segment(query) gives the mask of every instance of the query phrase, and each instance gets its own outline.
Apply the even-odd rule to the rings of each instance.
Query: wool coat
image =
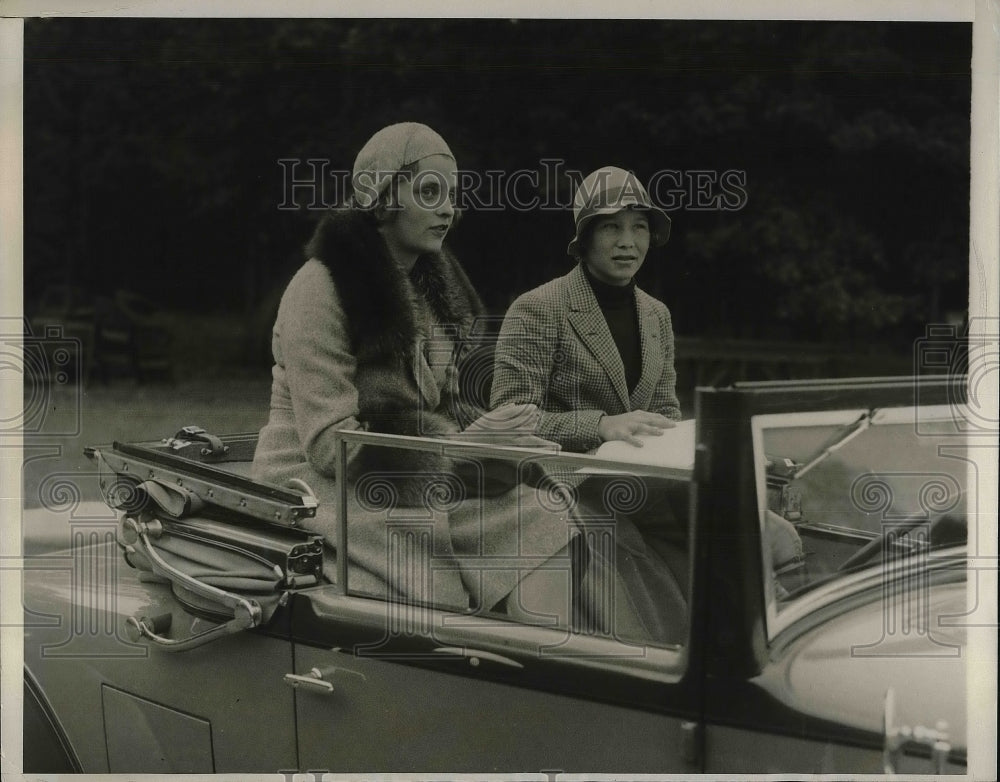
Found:
[[[574,525],[567,510],[523,482],[503,491],[483,492],[485,463],[454,462],[443,454],[369,446],[349,449],[347,476],[336,474],[335,433],[344,429],[429,437],[452,437],[482,413],[462,392],[463,359],[470,354],[470,337],[483,307],[463,270],[449,251],[421,256],[408,274],[394,262],[370,217],[346,208],[324,217],[307,249],[308,260],[290,282],[281,300],[272,335],[273,369],[269,420],[261,431],[253,465],[253,478],[283,486],[296,477],[308,483],[321,503],[312,525],[332,547],[338,539],[338,482],[346,481],[348,504],[348,588],[352,592],[402,597],[460,608],[493,608],[531,569],[566,547]]]
[[[682,417],[675,389],[674,342],[670,313],[665,305],[639,288],[634,289],[641,344],[642,371],[638,382],[629,394],[622,360],[602,311],[580,264],[572,271],[516,298],[505,316],[496,349],[491,402],[494,407],[510,403],[535,403],[542,412],[538,435],[558,443],[566,450],[585,452],[599,447],[598,422],[603,415],[615,415],[637,410],[659,413],[677,421]]]

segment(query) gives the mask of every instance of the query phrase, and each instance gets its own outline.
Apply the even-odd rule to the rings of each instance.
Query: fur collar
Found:
[[[408,276],[393,261],[383,240],[369,216],[353,209],[335,209],[324,217],[306,248],[307,256],[318,259],[328,270],[338,290],[348,321],[357,357],[362,362],[393,357],[400,360],[411,355],[418,333],[417,318],[412,302],[413,290],[425,297],[439,323],[459,325],[463,337],[467,335],[474,319],[484,313],[484,308],[466,275],[449,251],[420,256]]]
[[[459,326],[458,343],[468,336],[474,320],[485,310],[461,267],[448,251],[421,256],[408,275],[396,265],[370,217],[351,209],[334,210],[323,219],[305,250],[327,268],[338,290],[359,367],[354,380],[358,395],[358,420],[370,431],[413,436],[447,436],[458,431],[479,414],[461,401],[457,388],[444,388],[436,410],[424,409],[413,372],[413,354],[419,330],[413,294],[422,294],[439,323]],[[362,446],[351,461],[347,478],[353,481],[373,471],[397,477],[391,479],[401,503],[423,507],[427,474],[449,473],[455,468],[450,458],[434,453]]]

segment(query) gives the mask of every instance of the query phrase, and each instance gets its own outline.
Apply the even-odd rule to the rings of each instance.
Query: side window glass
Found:
[[[967,474],[970,467],[965,437],[955,426],[955,412],[950,406],[847,410],[758,416],[753,419],[755,469],[764,566],[770,630],[780,629],[782,613],[835,591],[855,574],[876,565],[890,565],[966,542],[969,499]]]
[[[613,636],[624,642],[662,646],[680,646],[686,643],[689,624],[689,547],[688,518],[689,482],[651,474],[595,471],[575,485],[573,523],[579,532],[574,553],[574,601],[579,631]]]
[[[686,644],[689,624],[689,584],[688,481],[651,466],[622,464],[618,469],[608,467],[608,461],[585,455],[553,453],[407,438],[407,450],[426,450],[425,470],[392,469],[392,464],[414,463],[389,436],[342,432],[345,440],[380,438],[379,448],[378,469],[363,469],[364,459],[355,459],[352,480],[344,486],[347,527],[347,592],[387,600],[392,604],[427,606],[504,621],[669,648]]]
[[[385,599],[393,602],[465,612],[470,611],[470,595],[462,580],[454,554],[451,527],[451,516],[468,505],[471,499],[469,490],[450,462],[425,445],[426,458],[414,458],[413,450],[380,443],[364,446],[348,472],[350,479],[342,485],[347,534],[347,590],[350,594]]]

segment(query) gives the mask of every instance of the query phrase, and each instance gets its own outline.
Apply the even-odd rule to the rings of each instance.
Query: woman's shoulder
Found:
[[[569,284],[569,275],[565,275],[544,283],[522,294],[515,299],[511,307],[533,308],[543,305],[548,308],[568,300]]]
[[[335,286],[328,269],[322,262],[315,258],[308,258],[293,276],[286,288],[285,296],[313,295],[328,296],[335,296]]]
[[[318,259],[312,258],[304,263],[293,276],[286,287],[281,299],[278,312],[278,321],[298,320],[316,317],[321,314],[327,315],[341,310],[340,297],[327,268]]]
[[[671,315],[669,309],[665,303],[655,297],[636,287],[636,295],[638,304],[640,308],[655,313],[658,319],[665,324],[669,326],[671,323]]]
[[[641,306],[649,307],[659,312],[663,312],[669,314],[669,310],[667,306],[664,302],[648,293],[642,289],[636,286],[635,290],[637,299]]]

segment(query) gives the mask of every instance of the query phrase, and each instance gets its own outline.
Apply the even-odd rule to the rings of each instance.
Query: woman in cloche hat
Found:
[[[483,496],[471,496],[469,485],[455,488],[456,467],[444,454],[370,446],[349,449],[346,475],[337,475],[335,433],[342,428],[412,436],[482,438],[497,444],[557,448],[533,435],[538,413],[533,405],[514,405],[486,414],[462,397],[459,372],[473,321],[485,311],[467,276],[443,242],[455,222],[456,159],[443,138],[424,124],[404,122],[381,129],[366,143],[354,162],[351,203],[326,214],[307,247],[307,260],[290,282],[281,301],[272,336],[273,378],[269,420],[261,431],[253,465],[254,478],[283,486],[293,479],[305,481],[321,502],[315,519],[303,523],[324,534],[331,546],[338,540],[338,481],[348,481],[348,589],[420,603],[500,611],[525,572],[564,548],[574,526],[569,511],[542,507],[533,489],[512,482]],[[391,521],[406,515],[401,506],[417,507],[417,517],[432,520],[433,532],[427,546],[408,547],[405,532]],[[475,566],[476,557],[507,558],[514,563],[507,569]],[[515,565],[519,555],[530,560],[522,568]]]
[[[617,167],[604,167],[593,172],[581,182],[574,199],[576,234],[566,251],[578,261],[569,273],[518,297],[509,309],[502,325],[495,356],[491,402],[494,407],[515,404],[534,404],[540,412],[538,434],[570,451],[591,452],[607,440],[622,440],[641,446],[643,435],[659,435],[681,418],[675,390],[674,344],[670,313],[665,305],[636,286],[634,278],[651,247],[666,243],[672,222],[664,212],[652,204],[646,191],[635,175]],[[660,499],[664,493],[645,490],[639,493],[649,500],[631,514],[615,513],[615,551],[613,559],[598,550],[590,551],[590,561],[615,574],[616,592],[633,608],[650,639],[678,643],[685,638],[687,613],[684,587],[687,567],[682,525],[666,521],[671,516]],[[597,478],[585,481],[570,477],[580,501],[604,516],[614,511],[614,490]],[[649,520],[665,529],[666,539],[652,549],[635,523]],[[529,577],[521,589],[543,591],[546,574],[540,571]]]
[[[650,249],[667,243],[672,221],[652,201],[634,174],[613,166],[597,169],[582,181],[574,198],[576,233],[567,250],[578,262],[569,273],[518,297],[506,313],[496,351],[491,405],[534,404],[540,411],[538,434],[570,451],[592,451],[608,440],[623,440],[641,447],[643,437],[661,435],[681,417],[675,389],[674,342],[670,312],[665,305],[636,286],[634,278]],[[642,614],[661,617],[666,628],[682,602],[673,599],[675,586],[687,583],[686,548],[683,514],[673,514],[663,487],[647,479],[643,506],[616,516],[617,545],[615,570],[632,580],[627,588]],[[775,568],[802,558],[801,541],[791,522],[770,513],[761,530]],[[576,487],[582,502],[601,501],[601,482],[592,479]],[[664,566],[677,575],[673,585]]]
[[[539,435],[573,451],[590,452],[607,440],[624,440],[641,446],[640,435],[657,435],[681,418],[675,389],[674,342],[670,313],[665,305],[636,286],[634,278],[651,247],[666,244],[672,222],[664,212],[652,204],[647,193],[635,175],[620,168],[606,166],[593,172],[581,182],[574,199],[576,234],[566,249],[578,262],[568,274],[521,295],[509,308],[502,327],[496,355],[491,400],[494,407],[514,403],[532,403],[540,409]]]

